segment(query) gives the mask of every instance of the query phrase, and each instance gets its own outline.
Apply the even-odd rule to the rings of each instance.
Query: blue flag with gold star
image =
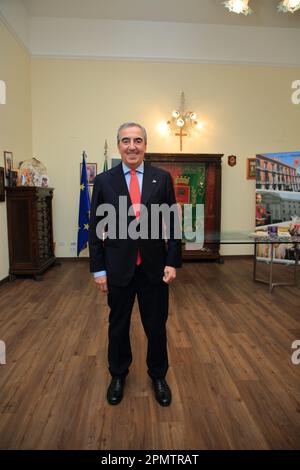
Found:
[[[85,159],[86,155],[83,151],[82,169],[81,173],[80,190],[79,214],[78,221],[78,229],[77,252],[78,257],[80,253],[87,245],[89,232],[89,224],[90,202],[90,198],[87,177],[86,164]]]

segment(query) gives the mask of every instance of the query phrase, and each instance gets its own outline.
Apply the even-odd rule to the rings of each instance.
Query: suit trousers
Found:
[[[162,281],[156,284],[149,282],[141,264],[136,267],[134,275],[129,284],[124,287],[114,286],[108,284],[108,304],[110,308],[108,336],[109,341],[108,350],[108,358],[109,370],[112,377],[124,377],[128,374],[130,365],[132,361],[132,354],[130,340],[130,327],[131,315],[136,295],[137,296],[141,319],[148,342],[147,349],[147,356],[146,360],[148,368],[148,373],[152,379],[165,377],[168,369],[168,362],[166,328],[166,323],[168,315],[168,285]]]

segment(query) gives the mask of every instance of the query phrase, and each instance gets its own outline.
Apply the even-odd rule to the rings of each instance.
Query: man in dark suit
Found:
[[[168,406],[171,402],[171,391],[165,379],[168,368],[166,325],[168,314],[168,285],[176,278],[176,268],[181,266],[181,241],[175,229],[179,227],[178,216],[174,191],[170,174],[163,170],[144,163],[147,140],[146,131],[141,125],[131,122],[119,127],[117,139],[122,163],[106,172],[100,174],[95,178],[91,208],[89,245],[90,251],[90,266],[97,288],[108,295],[108,304],[110,308],[108,357],[109,369],[112,379],[107,391],[107,400],[112,405],[118,404],[122,399],[125,380],[132,360],[129,332],[132,308],[137,294],[142,323],[148,340],[147,357],[148,373],[152,380],[156,399],[161,406]],[[161,204],[173,209],[167,222],[163,216],[154,219],[151,209]],[[116,217],[106,218],[111,207]],[[167,225],[168,238],[166,243],[163,227]],[[124,237],[124,226],[126,230]]]

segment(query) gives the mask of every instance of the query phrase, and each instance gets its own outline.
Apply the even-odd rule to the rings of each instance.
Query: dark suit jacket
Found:
[[[148,239],[139,238],[135,240],[130,238],[120,239],[119,234],[119,217],[127,217],[126,211],[119,212],[119,196],[126,196],[127,209],[131,206],[131,202],[125,178],[121,164],[104,173],[99,174],[95,179],[91,206],[89,239],[90,261],[90,268],[91,272],[106,270],[109,285],[126,286],[134,275],[138,249],[140,250],[143,268],[149,281],[155,283],[161,282],[165,266],[181,267],[181,239],[174,239],[174,221],[171,216],[171,227],[169,241],[165,243],[162,227],[162,218],[160,218],[158,239],[151,239],[151,204],[166,204],[170,206],[176,203],[173,186],[170,174],[163,170],[145,163],[144,170],[141,203],[149,209],[147,214],[141,213],[140,220],[148,216]],[[113,205],[117,214],[116,240],[108,236],[105,240],[99,239],[96,233],[97,224],[104,218],[96,215],[97,206],[107,203]],[[131,223],[136,223],[134,215],[128,217],[126,227]]]

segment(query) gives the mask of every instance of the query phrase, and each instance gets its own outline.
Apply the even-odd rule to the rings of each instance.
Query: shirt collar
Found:
[[[128,166],[123,163],[125,162],[122,162],[122,166],[124,174],[126,174],[130,172],[131,170]],[[142,173],[144,173],[144,162],[143,160],[139,167],[136,168],[136,171]]]

